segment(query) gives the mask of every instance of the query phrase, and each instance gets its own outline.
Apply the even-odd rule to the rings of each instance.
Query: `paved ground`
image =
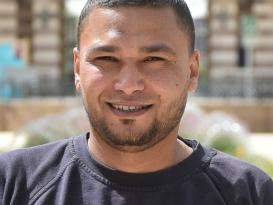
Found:
[[[260,133],[255,133],[251,135],[249,143],[249,147],[251,151],[266,157],[273,160],[273,133],[268,134]],[[24,142],[22,138],[20,139],[14,140],[12,132],[0,132],[0,150],[5,151],[9,149],[14,149],[20,147]]]

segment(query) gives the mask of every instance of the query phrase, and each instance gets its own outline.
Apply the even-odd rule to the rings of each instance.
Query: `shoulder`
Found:
[[[248,180],[252,179],[252,180],[256,179],[263,180],[267,180],[271,178],[260,169],[253,165],[240,159],[227,154],[219,151],[217,151],[217,153],[212,159],[210,165],[210,170],[215,172],[219,172],[222,176],[231,180],[235,180],[239,178],[242,179]]]
[[[21,167],[29,168],[33,168],[38,167],[36,166],[45,162],[45,159],[47,163],[48,162],[57,158],[63,156],[67,149],[67,146],[69,142],[69,140],[60,140],[62,141],[58,141],[46,144],[28,148],[24,148],[5,153],[1,154],[0,157],[0,170]]]
[[[273,200],[273,183],[271,178],[265,173],[260,169],[255,166],[248,163],[237,158],[221,152],[217,150],[217,154],[212,158],[209,166],[206,171],[209,176],[228,199],[226,200],[233,200],[233,203],[241,203],[244,201],[250,204],[261,204],[265,205],[269,204],[268,200],[272,202]]]
[[[72,158],[70,153],[69,146],[68,146],[71,140],[67,139],[43,145],[27,148],[21,149],[6,153],[0,155],[0,198],[3,193],[8,194],[15,194],[16,190],[20,189],[20,193],[26,194],[39,189],[50,181],[57,176],[60,171],[66,167],[70,163]]]

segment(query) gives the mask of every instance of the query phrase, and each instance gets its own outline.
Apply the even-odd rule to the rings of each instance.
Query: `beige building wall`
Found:
[[[49,70],[55,70],[54,74],[59,75],[61,70],[62,62],[62,20],[63,10],[62,5],[63,5],[62,1],[50,0],[41,0],[37,1],[33,0],[32,2],[33,14],[32,31],[33,29],[32,39],[33,64],[38,65],[40,69]]]
[[[15,0],[0,0],[0,43],[3,42],[9,42],[13,43],[16,41],[17,33],[17,5]]]
[[[245,40],[240,40],[241,33],[242,31],[240,15],[244,15],[240,9],[240,1],[236,0],[210,0],[209,7],[209,50],[208,59],[210,68],[212,75],[217,74],[219,70],[225,71],[228,70],[233,70],[238,68],[238,50],[240,43]],[[252,4],[249,13],[255,18],[256,26],[256,31],[252,40],[253,53],[251,65],[256,69],[264,70],[265,69],[270,69],[273,73],[273,4],[271,0],[265,1],[257,1]]]
[[[209,43],[208,41],[209,49],[209,65],[211,70],[218,69],[227,69],[231,67],[235,67],[237,63],[237,58],[238,36],[239,30],[238,19],[238,15],[239,10],[237,0],[210,0],[209,7]]]
[[[63,20],[64,0],[29,0],[30,4],[29,8],[22,0],[0,0],[0,42],[9,42],[13,44],[15,48],[21,47],[25,52],[23,52],[23,58],[29,63],[40,69],[46,70],[52,70],[53,75],[58,75],[62,72],[63,56]],[[20,7],[24,4],[24,8]]]
[[[255,16],[257,20],[257,36],[255,44],[254,57],[254,64],[256,68],[263,69],[271,69],[273,72],[273,3],[269,1],[267,2],[259,2],[255,3],[252,9],[252,11]]]

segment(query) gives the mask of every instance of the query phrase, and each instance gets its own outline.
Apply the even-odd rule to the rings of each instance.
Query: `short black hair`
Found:
[[[88,17],[91,12],[94,8],[111,8],[121,6],[126,6],[145,7],[143,6],[150,7],[172,7],[176,14],[177,18],[182,30],[188,35],[190,42],[190,49],[192,53],[194,51],[195,39],[195,28],[192,16],[190,11],[185,1],[183,0],[87,0],[86,4],[81,12],[78,23],[77,34],[77,41],[78,49],[80,49],[80,36],[83,30],[85,17]]]

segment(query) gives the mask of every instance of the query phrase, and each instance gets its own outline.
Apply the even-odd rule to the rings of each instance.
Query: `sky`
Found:
[[[187,2],[190,9],[194,18],[199,18],[203,17],[207,15],[207,0],[184,0]],[[82,7],[83,7],[86,0],[67,0],[67,4],[66,4],[68,11],[74,15],[78,16],[80,14]]]

